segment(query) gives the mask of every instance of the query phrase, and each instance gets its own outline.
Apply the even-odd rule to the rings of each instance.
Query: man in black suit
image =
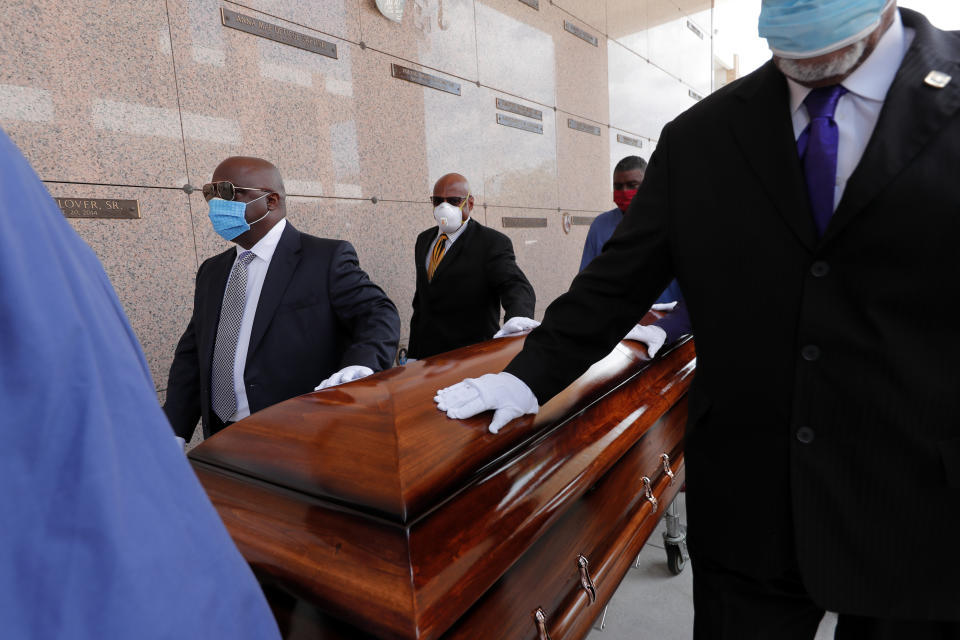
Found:
[[[665,127],[638,195],[605,249],[554,303],[503,374],[440,391],[438,406],[453,418],[469,417],[463,405],[493,388],[495,419],[504,422],[546,401],[609,351],[675,275],[684,293],[697,339],[698,365],[690,396],[686,441],[689,547],[694,566],[695,638],[812,638],[823,610],[839,611],[837,638],[960,638],[960,388],[958,335],[960,264],[955,239],[960,236],[960,34],[936,30],[919,14],[879,1],[830,2],[764,2],[760,25],[775,53],[773,61],[700,102]],[[757,301],[755,312],[738,313],[731,300]]]
[[[381,289],[369,280],[349,242],[315,237],[301,233],[285,220],[285,193],[280,173],[274,165],[259,158],[231,157],[221,163],[202,192],[210,205],[210,220],[219,234],[239,245],[205,261],[197,272],[193,315],[178,345],[170,371],[164,410],[178,436],[189,439],[200,417],[205,437],[258,410],[312,390],[322,380],[321,387],[353,380],[391,366],[400,334],[397,309]]]
[[[432,199],[437,225],[419,234],[415,246],[415,256],[417,279],[408,353],[411,358],[423,358],[496,337],[516,334],[537,326],[534,320],[535,298],[534,290],[516,263],[511,241],[506,235],[482,225],[471,218],[474,203],[467,178],[452,172],[440,178],[435,185]],[[501,304],[507,321],[499,332]]]

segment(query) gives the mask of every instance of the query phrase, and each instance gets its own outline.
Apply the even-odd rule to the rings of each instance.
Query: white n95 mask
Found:
[[[442,233],[450,234],[456,231],[462,226],[463,222],[462,209],[444,201],[434,208],[434,216],[439,228]]]

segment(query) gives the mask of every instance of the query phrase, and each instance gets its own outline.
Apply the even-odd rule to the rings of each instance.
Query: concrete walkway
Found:
[[[689,564],[678,577],[668,571],[662,535],[665,527],[662,520],[640,553],[640,566],[629,570],[610,602],[603,631],[595,628],[588,636],[588,640],[691,640],[693,629],[692,572]],[[814,640],[831,640],[836,620],[835,615],[828,613],[822,622]],[[685,494],[679,493],[677,499],[677,505],[683,517],[681,521],[685,523]]]

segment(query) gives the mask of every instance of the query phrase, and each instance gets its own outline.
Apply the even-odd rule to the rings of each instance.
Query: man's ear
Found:
[[[280,208],[280,198],[279,194],[275,193],[271,193],[267,196],[266,201],[269,209],[276,210]]]
[[[474,207],[474,199],[472,195],[470,195],[467,200],[467,205],[464,212],[465,213],[464,220],[471,214]]]

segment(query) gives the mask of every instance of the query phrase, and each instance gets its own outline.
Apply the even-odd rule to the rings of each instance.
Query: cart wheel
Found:
[[[665,547],[667,554],[667,562],[669,571],[674,575],[679,575],[684,569],[686,562],[682,556],[680,548],[678,545],[668,544]]]

